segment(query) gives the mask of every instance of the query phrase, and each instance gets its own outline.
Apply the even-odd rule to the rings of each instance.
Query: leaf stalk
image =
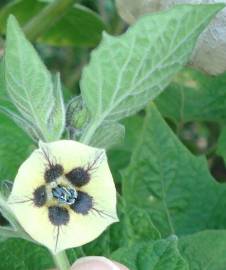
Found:
[[[76,1],[77,0],[55,0],[44,8],[39,14],[31,19],[24,27],[24,32],[30,41],[35,41],[39,36],[45,32],[53,25],[63,16],[64,16],[67,11],[70,10]]]
[[[69,270],[70,268],[70,264],[68,260],[68,258],[65,251],[61,251],[63,252],[60,252],[56,254],[52,254],[55,264],[56,265],[58,270]]]

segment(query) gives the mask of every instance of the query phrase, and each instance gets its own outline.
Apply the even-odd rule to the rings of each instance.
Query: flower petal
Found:
[[[113,180],[107,163],[107,159],[104,150],[93,148],[77,142],[68,140],[62,140],[50,143],[41,144],[41,149],[35,150],[31,155],[21,166],[16,177],[11,194],[9,198],[9,204],[19,221],[26,231],[33,239],[46,246],[54,253],[63,250],[67,248],[80,246],[91,241],[97,237],[112,223],[118,221],[116,210],[116,192]],[[83,185],[78,186],[74,185],[74,188],[80,196],[75,199],[75,205],[63,205],[57,201],[50,200],[48,195],[51,191],[51,181],[46,181],[45,177],[48,166],[59,164],[63,167],[63,175],[53,173],[53,176],[59,177],[53,181],[56,185],[73,186],[66,176],[69,172],[78,167],[86,169],[90,176],[89,181]],[[42,193],[46,191],[48,194]]]

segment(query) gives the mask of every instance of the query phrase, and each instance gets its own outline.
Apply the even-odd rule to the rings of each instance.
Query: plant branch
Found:
[[[74,0],[55,0],[44,8],[39,14],[31,19],[24,27],[24,31],[29,40],[33,41],[35,40],[42,34],[46,31],[53,25],[63,16],[64,16],[67,11],[70,10],[76,1]]]
[[[63,252],[60,252],[56,254],[52,254],[55,264],[56,265],[58,270],[69,270],[70,268],[70,264],[69,262],[66,254],[65,251],[61,251]]]

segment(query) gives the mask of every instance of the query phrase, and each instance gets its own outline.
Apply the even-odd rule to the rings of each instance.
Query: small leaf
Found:
[[[152,105],[148,110],[140,140],[133,153],[129,167],[123,172],[123,195],[128,205],[136,205],[137,208],[144,210],[148,213],[153,223],[163,236],[167,236],[172,234],[185,235],[209,228],[213,229],[218,228],[225,228],[226,224],[226,217],[222,210],[226,205],[226,186],[218,183],[212,178],[209,172],[207,163],[205,158],[192,155],[180,142],[167,125],[157,110]]]
[[[211,19],[224,6],[220,4],[216,5],[178,6],[166,12],[145,16],[142,18],[124,34],[119,37],[113,37],[104,33],[102,44],[92,53],[90,64],[83,71],[81,82],[81,92],[88,109],[91,113],[92,121],[82,139],[83,142],[89,142],[95,131],[104,121],[116,121],[133,114],[143,108],[147,103],[158,95],[168,84],[172,78],[181,68],[186,63],[198,36],[207,25]]]
[[[41,61],[33,47],[26,39],[13,16],[10,16],[7,29],[7,37],[5,55],[5,85],[10,99],[17,109],[26,123],[28,127],[33,127],[34,131],[33,134],[37,134],[36,140],[41,139],[46,141],[59,139],[62,133],[64,124],[64,110],[59,79],[57,79],[54,85],[50,74]],[[26,126],[25,130],[29,129]]]
[[[115,260],[120,262],[124,264],[131,270],[167,270],[188,270],[187,264],[181,256],[178,250],[177,245],[177,241],[176,237],[172,237],[165,240],[159,240],[146,243],[137,243],[130,247],[121,248],[117,251],[113,253],[111,257]]]
[[[101,126],[97,129],[91,141],[90,140],[90,145],[95,147],[109,149],[120,144],[122,144],[125,134],[125,130],[124,126],[116,122],[103,122]]]
[[[87,109],[81,96],[74,96],[69,102],[67,106],[66,115],[66,126],[69,133],[69,137],[72,139],[79,140],[80,137],[85,127],[88,123],[89,119],[89,114]]]
[[[206,269],[213,270],[225,270],[226,260],[225,256],[226,252],[226,248],[225,244],[226,240],[226,231],[224,230],[213,231],[205,231],[184,237],[179,240],[179,249],[183,257],[185,258],[189,265],[189,270],[202,270]]]

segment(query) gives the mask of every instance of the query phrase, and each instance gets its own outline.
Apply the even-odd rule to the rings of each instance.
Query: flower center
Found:
[[[70,205],[74,204],[78,196],[78,194],[76,190],[70,187],[60,186],[62,185],[57,185],[57,186],[52,188],[52,194],[55,199],[61,204]]]

